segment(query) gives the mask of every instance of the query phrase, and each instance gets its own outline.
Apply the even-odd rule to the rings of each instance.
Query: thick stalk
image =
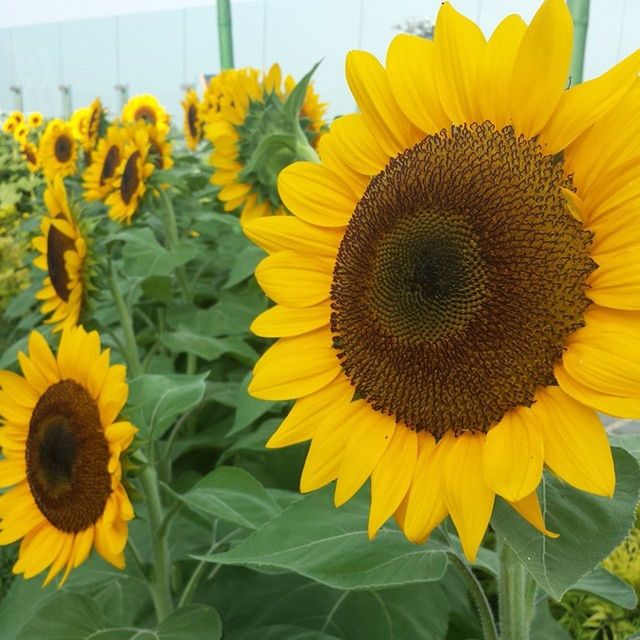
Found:
[[[501,637],[504,640],[528,640],[531,615],[531,591],[526,569],[509,546],[505,542],[502,536],[498,536],[497,545],[499,570],[498,571],[499,609]]]
[[[218,39],[219,39],[220,62],[221,70],[230,69],[234,67],[231,11],[230,0],[217,0]]]
[[[498,640],[498,635],[496,625],[490,605],[480,583],[467,563],[462,560],[458,555],[453,552],[448,552],[447,554],[450,561],[466,584],[471,596],[479,616],[483,634],[484,640]]]
[[[590,0],[568,0],[568,6],[573,18],[574,28],[574,39],[570,71],[571,84],[576,85],[582,82],[583,78],[583,67],[586,43],[587,32],[589,17]]]
[[[135,377],[142,373],[142,367],[137,343],[133,327],[132,319],[124,299],[122,295],[112,263],[109,260],[109,285],[115,305],[118,311],[125,340],[124,350],[123,354],[131,375]]]
[[[171,612],[173,608],[170,585],[170,561],[167,543],[166,534],[162,526],[164,515],[160,497],[157,473],[152,465],[148,464],[140,475],[140,480],[145,499],[148,515],[148,522],[154,557],[153,580],[150,586],[158,621],[162,622]]]

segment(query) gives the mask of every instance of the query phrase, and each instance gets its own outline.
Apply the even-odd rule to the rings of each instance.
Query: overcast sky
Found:
[[[116,82],[128,84],[130,93],[155,92],[174,113],[179,108],[180,84],[195,83],[200,72],[216,72],[219,64],[214,0],[0,0],[0,110],[12,107],[13,96],[8,89],[11,84],[22,87],[25,109],[39,109],[52,116],[60,109],[61,102],[58,84],[71,84],[74,107],[81,106],[99,94],[113,109],[117,109]],[[364,48],[383,59],[390,39],[397,33],[396,25],[412,18],[435,18],[440,0],[232,0],[233,30],[236,65],[268,66],[277,60],[285,70],[300,78],[319,58],[323,61],[316,75],[316,84],[323,98],[330,102],[332,115],[354,109],[344,78],[344,56],[349,49]],[[591,15],[585,62],[585,78],[596,76],[640,46],[640,0],[591,0]],[[541,0],[452,0],[455,7],[479,23],[487,35],[508,13],[518,13],[529,21]]]

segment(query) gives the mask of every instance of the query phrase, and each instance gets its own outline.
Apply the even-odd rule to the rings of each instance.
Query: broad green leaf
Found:
[[[236,404],[236,413],[233,425],[228,435],[236,434],[249,426],[259,418],[277,406],[277,403],[253,398],[248,392],[248,385],[252,379],[250,373],[245,376],[239,388]]]
[[[363,589],[382,588],[437,580],[443,575],[447,563],[445,554],[426,545],[417,546],[407,541],[399,529],[383,528],[375,540],[369,542],[366,531],[368,500],[361,494],[336,511],[332,503],[332,488],[329,487],[303,498],[284,511],[230,551],[204,557],[207,561],[256,568],[275,568],[288,570],[305,576],[332,587],[344,589]]]
[[[625,537],[635,519],[635,510],[640,484],[640,470],[637,463],[630,454],[615,446],[613,452],[616,469],[617,485],[613,498],[598,497],[572,488],[548,473],[542,488],[542,501],[546,524],[549,529],[560,534],[558,539],[547,538],[531,527],[501,500],[497,501],[492,522],[497,532],[502,535],[542,588],[557,600],[583,576],[600,563]]]
[[[174,353],[192,353],[208,361],[214,361],[225,354],[229,354],[242,362],[250,365],[254,363],[259,355],[239,337],[214,338],[197,334],[188,330],[184,329],[178,331],[160,334],[160,341]]]
[[[168,302],[171,300],[173,292],[172,279],[168,276],[152,276],[142,281],[141,286],[145,295],[153,300],[163,302]]]
[[[582,577],[572,588],[594,594],[619,606],[630,610],[635,608],[638,602],[636,594],[633,588],[628,584],[613,574],[612,574],[600,566],[593,571]]]
[[[273,498],[269,495],[261,484],[247,472],[241,469],[232,467],[219,467],[200,480],[193,488],[179,497],[188,505],[209,514],[251,529],[257,529],[261,526],[280,513],[281,509]]]
[[[156,637],[160,640],[217,640],[221,637],[222,629],[219,615],[215,609],[202,605],[188,605],[172,612],[158,627]]]
[[[571,640],[571,637],[567,630],[551,615],[549,608],[549,603],[547,598],[541,598],[537,602],[533,620],[531,624],[531,640]]]
[[[224,288],[228,289],[242,282],[252,276],[258,263],[267,255],[261,248],[251,245],[241,252],[237,257],[233,265],[227,281]]]
[[[0,602],[0,636],[4,640],[15,640],[21,630],[37,608],[56,595],[55,585],[51,585],[47,588],[42,588],[42,579],[37,577],[30,580],[25,580],[18,576],[13,581],[8,591]]]
[[[198,404],[203,397],[206,386],[204,380],[209,373],[204,373],[199,375],[191,376],[177,374],[171,375],[144,374],[134,379],[130,384],[129,404],[133,407],[130,417],[136,426],[141,429],[141,436],[160,438],[172,424],[175,418]]]
[[[447,629],[449,606],[444,592],[438,583],[413,584],[386,590],[344,591],[330,588],[293,574],[265,575],[227,567],[221,572],[219,581],[213,585],[210,599],[222,615],[225,635],[229,640],[272,638],[276,640],[302,639],[327,640],[326,636],[343,640],[442,640]],[[276,629],[282,629],[282,634],[277,636]],[[293,635],[288,635],[290,628]]]

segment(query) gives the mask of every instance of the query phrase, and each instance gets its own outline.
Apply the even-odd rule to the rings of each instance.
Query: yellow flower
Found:
[[[22,122],[17,124],[13,130],[13,137],[18,143],[22,144],[27,141],[28,128],[26,123]]]
[[[147,123],[146,128],[149,139],[149,159],[157,169],[170,169],[174,164],[172,156],[172,145],[167,139],[167,133],[153,125]]]
[[[487,42],[479,28],[444,2],[438,16],[434,42],[404,34],[391,41],[384,68],[370,53],[350,52],[345,73],[361,113],[337,119],[319,144],[321,163],[295,163],[280,173],[279,194],[293,216],[277,216],[246,222],[244,231],[270,254],[256,269],[257,281],[277,305],[258,317],[252,327],[258,335],[280,338],[256,364],[249,393],[268,400],[298,399],[268,446],[282,446],[312,440],[300,484],[306,492],[336,480],[335,505],[346,503],[369,478],[371,483],[370,536],[394,513],[409,540],[423,542],[448,514],[452,518],[467,558],[475,559],[498,494],[536,528],[546,531],[536,493],[544,465],[575,488],[610,497],[616,484],[608,438],[596,412],[640,418],[640,228],[637,223],[640,81],[640,53],[635,53],[599,78],[566,90],[572,43],[572,19],[563,0],[546,0],[528,26],[517,16],[506,17]]]
[[[84,196],[87,201],[103,200],[113,191],[116,172],[122,160],[126,143],[129,137],[125,129],[114,123],[106,132],[106,136],[99,141],[96,149],[92,156],[91,163],[84,173],[83,178]]]
[[[28,115],[27,120],[28,126],[32,129],[36,129],[40,127],[44,123],[44,119],[43,115],[39,112],[32,112]]]
[[[202,124],[200,111],[201,109],[195,89],[189,89],[185,94],[184,100],[181,103],[184,110],[184,132],[186,145],[191,151],[195,150],[202,137]]]
[[[131,98],[122,109],[122,118],[123,122],[133,123],[140,120],[150,124],[155,125],[160,133],[164,134],[168,133],[170,119],[168,114],[164,108],[159,102],[155,96],[148,94],[142,94]]]
[[[278,133],[283,105],[293,87],[292,80],[287,80],[287,90],[283,91],[280,67],[276,63],[262,78],[257,70],[248,68],[239,70],[224,71],[211,81],[208,93],[205,97],[205,105],[210,105],[206,113],[205,133],[215,148],[209,160],[215,169],[211,179],[213,184],[220,186],[219,198],[224,204],[224,211],[232,211],[241,206],[242,210],[241,217],[243,221],[284,212],[281,201],[275,190],[274,171],[255,170],[251,161],[263,141],[272,134]],[[300,126],[309,143],[314,145],[324,124],[322,117],[324,106],[319,104],[313,89],[309,86],[300,117]],[[270,158],[278,162],[275,154],[269,153]]]
[[[147,126],[142,122],[128,125],[125,129],[128,137],[113,185],[114,189],[104,202],[109,208],[108,215],[113,220],[129,224],[139,205],[140,200],[146,191],[146,181],[153,171],[154,166],[149,157],[150,144]]]
[[[103,109],[101,102],[99,98],[95,98],[90,105],[76,110],[73,114],[71,120],[71,126],[74,138],[80,143],[86,153],[90,155],[98,142],[99,132]]]
[[[12,134],[15,129],[17,124],[15,120],[13,118],[9,117],[3,122],[2,127],[2,131],[7,134]]]
[[[34,259],[35,266],[47,273],[43,287],[35,296],[42,301],[41,311],[44,315],[52,314],[44,321],[55,325],[54,331],[60,331],[66,327],[77,325],[83,307],[86,290],[85,262],[87,250],[86,241],[69,207],[65,187],[61,178],[57,177],[45,189],[44,200],[49,213],[43,217],[41,224],[41,234],[32,240],[33,247],[41,254]]]
[[[95,331],[88,333],[81,327],[64,329],[56,358],[41,334],[34,330],[29,337],[29,354],[19,353],[22,375],[0,370],[0,444],[5,458],[0,461],[0,487],[12,487],[0,496],[0,544],[5,545],[21,540],[18,559],[12,570],[28,579],[48,569],[45,585],[63,571],[62,584],[70,571],[85,561],[93,547],[108,562],[120,569],[124,567],[124,549],[128,535],[128,522],[135,514],[121,481],[121,455],[129,446],[137,430],[130,422],[117,420],[128,396],[124,365],[109,365],[109,349],[101,352],[99,335]]]
[[[40,160],[37,146],[30,142],[25,140],[20,146],[20,150],[30,172],[34,173],[40,169]]]
[[[77,147],[70,124],[59,119],[53,119],[48,124],[40,141],[39,154],[45,176],[48,180],[52,180],[55,176],[63,177],[73,174],[76,169]]]

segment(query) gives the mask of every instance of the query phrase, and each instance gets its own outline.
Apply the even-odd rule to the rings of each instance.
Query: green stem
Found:
[[[155,468],[150,464],[140,473],[140,480],[148,513],[148,522],[154,557],[153,581],[150,585],[153,600],[159,622],[163,621],[173,610],[170,585],[170,562],[166,536],[166,532],[162,528],[164,517],[159,491],[158,480]]]
[[[222,70],[229,69],[234,67],[233,45],[232,36],[232,25],[230,0],[217,0],[218,33],[220,57],[220,65]]]
[[[490,605],[481,585],[468,564],[453,552],[447,552],[448,558],[466,584],[478,613],[483,633],[484,640],[498,640],[498,633],[492,611]]]
[[[497,542],[498,562],[499,566],[498,575],[499,609],[501,636],[502,640],[528,640],[530,623],[532,611],[531,600],[531,588],[526,569],[511,548],[506,543],[502,536],[498,536]]]
[[[112,263],[110,258],[109,263],[109,285],[120,319],[125,340],[125,342],[123,354],[128,367],[133,377],[139,376],[142,372],[142,367],[137,343],[129,310],[124,300]]]

